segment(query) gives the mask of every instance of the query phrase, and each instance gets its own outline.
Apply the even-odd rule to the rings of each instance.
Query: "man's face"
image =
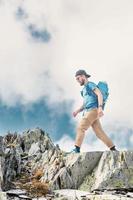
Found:
[[[83,84],[84,86],[85,81],[85,77],[83,75],[79,75],[77,76],[76,77],[77,82],[82,86]]]

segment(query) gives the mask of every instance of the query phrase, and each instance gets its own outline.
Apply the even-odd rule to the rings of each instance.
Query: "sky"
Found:
[[[133,139],[133,122],[132,111],[133,94],[132,85],[133,63],[132,55],[133,51],[133,0],[111,0],[85,0],[81,2],[80,0],[56,0],[56,4],[51,0],[0,0],[0,22],[1,26],[0,31],[0,132],[2,136],[9,131],[14,132],[22,132],[28,129],[39,127],[49,133],[54,142],[59,144],[62,149],[67,150],[74,144],[75,132],[77,124],[82,117],[81,113],[77,118],[72,118],[72,112],[82,104],[82,99],[80,95],[81,86],[79,86],[75,79],[75,72],[79,69],[85,69],[91,76],[90,80],[96,83],[101,80],[107,81],[109,85],[110,95],[101,121],[106,132],[112,139],[119,149],[132,149]],[[83,151],[90,150],[106,150],[107,148],[102,142],[98,140],[90,128],[87,133],[82,147]]]

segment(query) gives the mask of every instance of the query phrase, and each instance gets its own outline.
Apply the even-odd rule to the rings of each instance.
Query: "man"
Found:
[[[71,152],[80,153],[80,148],[82,144],[85,135],[85,131],[91,126],[95,133],[98,138],[104,142],[107,147],[111,150],[116,150],[115,147],[115,146],[111,140],[106,134],[102,128],[99,118],[103,116],[103,107],[104,109],[103,102],[103,97],[101,91],[100,91],[95,83],[88,81],[88,79],[90,76],[91,75],[87,74],[85,70],[78,70],[75,75],[77,81],[81,86],[85,86],[84,87],[81,93],[83,97],[84,101],[82,106],[74,112],[73,111],[73,116],[76,117],[78,113],[82,112],[84,109],[84,113],[83,117],[78,125],[77,130],[76,140],[75,143],[75,148]],[[91,92],[88,91],[88,87]]]

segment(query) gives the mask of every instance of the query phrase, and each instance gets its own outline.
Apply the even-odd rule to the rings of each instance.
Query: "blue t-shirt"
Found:
[[[84,98],[84,103],[83,101],[84,107],[84,109],[88,111],[89,110],[91,110],[95,108],[98,108],[98,100],[97,95],[92,91],[97,88],[97,85],[96,84],[92,82],[88,82],[84,87],[82,91],[81,92],[82,97]]]

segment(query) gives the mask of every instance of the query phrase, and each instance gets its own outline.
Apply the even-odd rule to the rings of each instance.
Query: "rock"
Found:
[[[53,191],[56,193],[54,194],[59,194],[59,197],[58,198],[54,198],[54,199],[59,200],[63,199],[63,198],[67,200],[76,200],[74,199],[81,200],[131,200],[132,198],[127,197],[123,195],[118,195],[120,196],[113,194],[108,194],[108,192],[99,194],[93,194],[88,192],[76,190],[64,189],[66,190],[57,190]]]
[[[0,200],[7,200],[7,197],[6,192],[0,192]]]
[[[125,152],[115,152],[107,151],[103,153],[101,158],[98,164],[91,174],[88,174],[85,179],[83,183],[81,184],[80,189],[86,189],[91,191],[96,190],[109,190],[125,188],[133,188],[133,163],[133,152],[129,151]]]
[[[4,149],[3,142],[3,138],[4,137],[0,136],[0,156],[3,156]]]
[[[10,190],[9,190],[5,192],[9,195],[13,195],[17,196],[26,194],[26,191],[24,190],[16,189],[12,190],[14,189]]]
[[[38,142],[36,143],[34,142],[31,146],[28,153],[28,156],[37,155],[37,153],[41,152],[40,151],[39,144]]]
[[[59,195],[59,197],[64,196],[68,198],[69,197],[74,199],[78,198],[76,199],[80,199],[84,197],[87,197],[87,195],[91,194],[88,192],[78,190],[68,189],[62,189],[60,190],[54,190],[54,193]]]
[[[87,174],[91,173],[92,171],[97,165],[102,155],[102,152],[86,152],[88,153],[83,153],[76,155],[71,155],[67,157],[66,166],[67,167],[69,171],[71,176],[74,183],[75,188],[78,188],[79,186],[83,181]]]
[[[14,200],[26,199],[31,198],[32,195],[28,193],[31,189],[35,196],[34,197],[43,195],[44,189],[47,193],[55,190],[69,189],[63,197],[54,197],[56,199],[69,199],[68,194],[70,193],[70,189],[75,189],[77,190],[72,190],[78,194],[82,192],[82,190],[87,191],[88,195],[79,196],[82,199],[110,199],[117,198],[115,199],[133,198],[132,194],[133,190],[133,151],[125,151],[117,152],[119,151],[91,152],[65,155],[60,149],[58,145],[55,146],[47,133],[37,127],[36,129],[27,131],[20,135],[16,133],[8,133],[4,138],[0,138],[1,147],[0,148],[0,188],[5,189],[3,190],[15,189],[14,194],[13,190],[7,191],[7,198]],[[22,193],[22,191],[16,190],[18,188],[26,188],[27,193]],[[39,187],[40,193],[34,193],[35,189],[35,185]],[[53,197],[47,196],[46,199],[51,199]],[[49,190],[47,189],[49,184]]]
[[[20,175],[21,169],[21,157],[19,152],[16,148],[12,147],[11,147],[9,151],[7,152],[9,153],[5,153],[4,171],[4,175],[3,177],[4,181],[3,185],[4,189],[9,189],[11,185],[11,183],[15,178],[19,173]]]
[[[3,169],[4,162],[4,158],[0,156],[0,190],[1,192],[3,181],[3,171],[4,167]]]
[[[48,200],[44,197],[40,197],[38,198],[34,198],[31,200]]]
[[[33,130],[29,130],[26,132],[24,132],[22,138],[24,146],[24,151],[28,153],[33,143],[38,143],[39,147],[41,152],[45,152],[44,151],[53,147],[54,147],[54,145],[49,136],[49,135],[42,130],[38,128],[37,128]]]
[[[59,170],[51,181],[52,189],[56,189],[71,188],[78,188],[83,181],[86,175],[92,171],[95,167],[99,161],[100,158],[102,154],[101,152],[94,152],[96,153],[90,152],[92,153],[85,153],[68,155],[65,162],[65,166]]]
[[[133,199],[133,192],[129,192],[125,195],[128,197],[132,197]]]
[[[127,188],[133,188],[133,152],[129,151],[127,152],[125,151],[119,152],[115,151],[117,152],[104,152],[101,158],[96,171],[95,174],[95,178],[94,176],[95,182],[92,188],[93,189],[100,189],[100,190],[104,189],[108,189]]]
[[[25,195],[19,195],[19,198],[25,200],[32,200],[32,198]]]

